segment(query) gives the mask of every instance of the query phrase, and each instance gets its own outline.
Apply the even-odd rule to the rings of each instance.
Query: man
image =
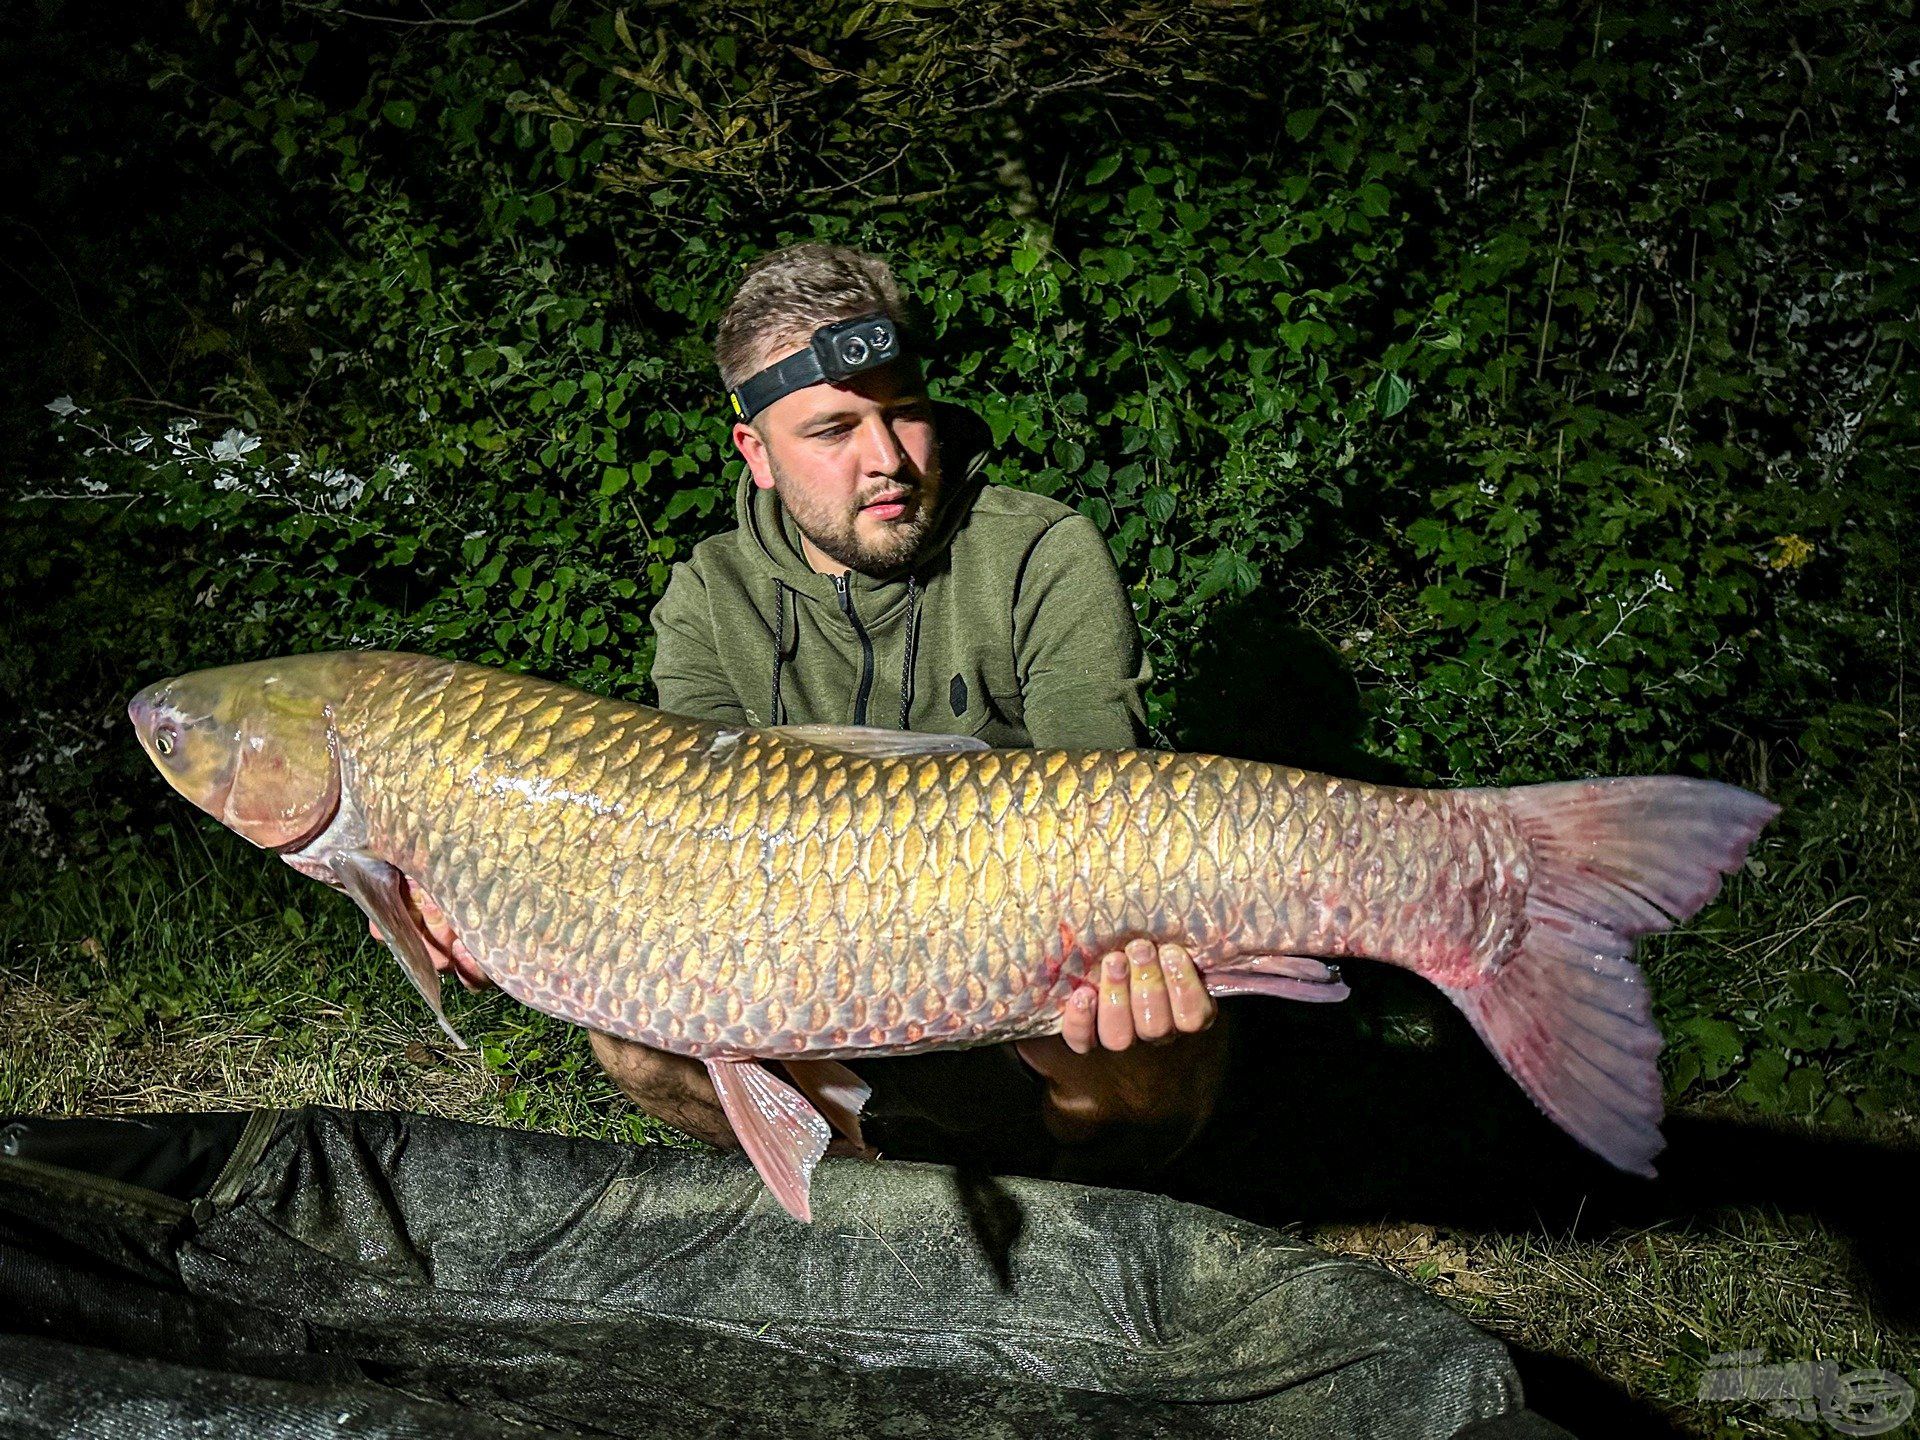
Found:
[[[663,710],[746,725],[848,724],[975,736],[997,746],[1127,748],[1143,739],[1142,685],[1148,676],[1131,607],[1102,536],[1080,513],[1048,498],[981,482],[985,429],[963,410],[935,411],[902,333],[902,296],[881,259],[838,247],[798,244],[753,264],[720,322],[716,357],[737,418],[732,438],[747,466],[738,490],[739,528],[703,542],[679,565],[652,617],[658,640],[653,675]],[[1095,1178],[1152,1170],[1193,1136],[1209,1115],[1225,1068],[1224,1030],[1201,1036],[1217,1013],[1194,964],[1179,948],[1139,941],[1103,958],[1097,979],[1065,1003],[1061,1036],[980,1050],[854,1063],[873,1088],[867,1136],[890,1153],[1043,1169]],[[592,1048],[616,1084],[642,1109],[715,1145],[737,1144],[702,1063],[596,1032]],[[470,986],[484,982],[427,898],[415,897],[443,964]],[[822,368],[846,369],[830,347],[850,344],[855,368],[835,378]]]
[[[1047,498],[980,482],[984,429],[962,410],[936,414],[902,332],[901,292],[883,260],[839,247],[799,244],[763,257],[749,269],[720,322],[716,357],[737,418],[731,436],[747,467],[738,491],[738,529],[703,542],[675,572],[653,618],[658,641],[653,673],[663,710],[752,725],[828,723],[972,735],[998,746],[1127,747],[1143,739],[1141,686],[1148,676],[1132,611],[1103,538],[1083,515]],[[1196,1131],[1212,1106],[1224,1062],[1224,1033],[1184,1039],[1210,1026],[1216,1010],[1189,956],[1139,941],[1103,960],[1100,979],[1067,1002],[1063,1036],[978,1052],[855,1063],[874,1089],[872,1137],[894,1152],[951,1157],[968,1131],[979,1159],[1018,1141],[1021,1119],[1042,1119],[1055,1144],[1154,1136],[1161,1155]],[[732,1140],[701,1065],[596,1034],[595,1054],[639,1106],[711,1141]],[[837,326],[864,367],[834,379],[815,356],[815,333]],[[913,1139],[889,1115],[925,1122]],[[1134,1039],[1174,1043],[1135,1051]]]

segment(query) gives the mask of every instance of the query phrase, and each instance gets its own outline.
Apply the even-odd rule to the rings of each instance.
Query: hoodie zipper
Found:
[[[862,726],[868,724],[868,708],[873,677],[874,657],[870,637],[861,623],[852,603],[848,575],[844,572],[833,577],[840,607],[849,620],[862,647],[862,662],[860,680],[856,694],[852,724]]]

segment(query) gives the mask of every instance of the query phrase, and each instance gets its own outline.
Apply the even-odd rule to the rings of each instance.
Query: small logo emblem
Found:
[[[963,676],[957,673],[952,678],[949,694],[950,704],[953,713],[957,718],[965,712],[968,702],[968,689]]]

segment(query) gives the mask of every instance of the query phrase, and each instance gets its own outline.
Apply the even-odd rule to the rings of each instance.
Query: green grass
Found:
[[[164,831],[84,873],[72,868],[14,896],[0,924],[0,1110],[94,1115],[168,1109],[230,1109],[303,1104],[401,1108],[481,1123],[508,1124],[598,1138],[692,1143],[632,1108],[604,1076],[580,1031],[492,992],[472,996],[450,981],[444,991],[449,1016],[471,1048],[460,1052],[440,1032],[386,948],[372,940],[351,901],[269,860],[231,835],[196,828]]]
[[[350,901],[279,866],[225,832],[195,821],[118,845],[97,865],[45,874],[26,865],[0,912],[0,1111],[85,1115],[306,1104],[395,1108],[478,1122],[645,1143],[695,1144],[631,1108],[594,1062],[583,1032],[494,994],[447,988],[449,1017],[474,1048],[454,1051]],[[1322,1225],[1301,1232],[1324,1247],[1376,1259],[1520,1346],[1578,1363],[1661,1409],[1691,1435],[1813,1436],[1835,1433],[1769,1417],[1761,1406],[1702,1405],[1694,1396],[1709,1354],[1755,1348],[1780,1361],[1817,1357],[1920,1377],[1920,1336],[1884,1323],[1845,1234],[1765,1205],[1741,1205],[1598,1236],[1438,1227],[1403,1221]],[[1911,1143],[1918,1135],[1908,1059],[1917,1001],[1911,968],[1912,916],[1888,911],[1911,883],[1888,850],[1882,874],[1855,871],[1851,890],[1807,869],[1787,888],[1750,873],[1688,934],[1663,942],[1649,957],[1687,1110],[1768,1117],[1778,1123]],[[1809,1000],[1803,976],[1835,977]]]

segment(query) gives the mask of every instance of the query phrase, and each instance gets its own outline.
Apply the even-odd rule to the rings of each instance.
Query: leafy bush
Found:
[[[1808,1],[1437,13],[1402,3],[1267,10],[1155,0],[1117,19],[1020,0],[862,0],[766,6],[560,5],[438,25],[384,24],[370,7],[251,0],[137,44],[126,66],[153,86],[153,132],[124,138],[223,194],[217,262],[188,208],[145,221],[179,263],[139,277],[151,312],[182,306],[165,344],[174,420],[44,365],[64,461],[17,512],[8,567],[51,598],[8,622],[8,680],[83,697],[111,724],[114,697],[153,672],[278,650],[351,644],[434,650],[645,699],[650,610],[677,555],[731,519],[734,475],[708,349],[715,318],[745,260],[786,239],[823,237],[886,251],[918,304],[941,393],[980,412],[1001,448],[993,476],[1077,503],[1109,534],[1159,673],[1150,718],[1166,743],[1194,734],[1193,694],[1235,694],[1249,711],[1316,708],[1313,690],[1194,669],[1252,616],[1298,620],[1336,645],[1361,693],[1362,744],[1416,778],[1475,783],[1654,769],[1715,773],[1801,800],[1762,863],[1818,854],[1791,900],[1829,903],[1870,874],[1911,899],[1905,859],[1854,869],[1826,798],[1877,804],[1855,777],[1875,754],[1903,756],[1916,396],[1915,27],[1879,8]],[[1675,1078],[1704,1087],[1741,1073],[1736,1055],[1861,1050],[1879,1030],[1771,1028],[1764,1005],[1729,1038],[1710,1009],[1678,1030]],[[73,846],[123,810],[92,732],[61,775],[36,763],[34,803]],[[136,312],[111,225],[75,231]],[[1782,1002],[1799,1016],[1838,1013],[1813,981]],[[20,754],[52,755],[59,721],[47,711]]]

